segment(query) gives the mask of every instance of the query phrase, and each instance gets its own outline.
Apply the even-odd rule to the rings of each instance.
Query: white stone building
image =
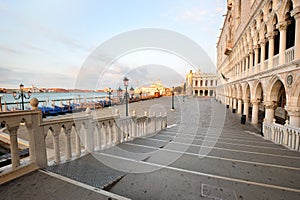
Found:
[[[218,83],[216,91],[216,98],[234,110],[239,114],[244,114],[251,123],[256,124],[264,121],[266,125],[272,125],[273,130],[272,134],[276,132],[274,127],[278,124],[287,124],[283,127],[300,127],[300,17],[300,0],[227,0],[227,12],[217,46],[217,61]],[[291,141],[296,141],[293,146],[298,145],[299,150],[299,134]]]
[[[217,83],[217,77],[215,74],[209,73],[205,73],[198,71],[193,73],[193,72],[191,69],[190,71],[186,76],[186,87],[187,95],[190,96],[215,96],[215,90]]]

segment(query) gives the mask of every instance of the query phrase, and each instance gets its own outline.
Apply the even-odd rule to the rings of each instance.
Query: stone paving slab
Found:
[[[92,190],[87,189],[77,185],[71,184],[67,182],[38,171],[36,171],[31,173],[9,182],[0,186],[0,199],[3,200],[46,200],[69,199],[79,199],[102,200],[115,199],[99,193]]]
[[[98,188],[102,189],[109,185],[115,181],[123,177],[126,173],[118,171],[106,166],[96,159],[90,154],[89,154],[77,159],[72,161],[57,165],[49,166],[46,170],[56,173],[69,178],[92,186]]]

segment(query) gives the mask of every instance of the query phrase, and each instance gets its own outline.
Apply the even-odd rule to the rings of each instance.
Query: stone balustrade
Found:
[[[108,148],[120,143],[132,140],[137,137],[141,137],[155,133],[167,127],[167,117],[162,115],[156,116],[156,113],[149,117],[147,112],[139,117],[134,110],[132,116],[126,117],[120,117],[117,110],[115,115],[103,118],[96,118],[92,116],[90,112],[86,112],[85,115],[77,116],[72,116],[63,118],[43,119],[40,111],[35,110],[29,111],[21,111],[5,113],[0,113],[0,122],[3,131],[9,134],[10,138],[10,146],[12,163],[10,171],[17,169],[25,164],[21,164],[19,156],[18,139],[18,130],[20,126],[24,126],[28,135],[30,161],[26,164],[34,164],[39,167],[46,167],[52,164],[58,164],[63,161],[67,161],[81,156],[83,152],[89,153],[95,151]]]
[[[285,51],[285,63],[288,63],[294,60],[294,47],[292,47],[286,50]]]
[[[292,127],[287,124],[289,123],[287,123],[284,125],[276,124],[274,119],[273,123],[271,123],[263,122],[263,127],[264,137],[269,140],[273,141],[275,143],[283,145],[288,147],[294,150],[299,151],[300,151],[299,145],[300,133],[300,128]]]

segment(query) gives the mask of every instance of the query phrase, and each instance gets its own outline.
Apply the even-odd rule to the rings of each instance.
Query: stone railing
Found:
[[[273,59],[273,67],[277,67],[279,64],[279,54],[278,54],[274,56]]]
[[[294,47],[292,47],[288,49],[285,51],[285,63],[288,63],[294,60]]]
[[[82,152],[87,153],[111,147],[119,143],[130,141],[137,137],[142,137],[148,134],[152,134],[166,128],[167,124],[167,119],[166,115],[162,116],[161,113],[158,117],[154,112],[150,117],[146,111],[144,116],[137,116],[135,110],[131,117],[120,117],[117,111],[114,116],[102,118],[94,118],[89,111],[77,116],[73,116],[57,119],[42,119],[41,112],[32,110],[33,111],[23,111],[4,113],[0,113],[1,130],[10,135],[10,143],[11,159],[12,163],[11,168],[4,170],[4,173],[13,171],[23,166],[33,164],[39,167],[46,167],[52,164],[58,164],[63,161],[67,161],[81,156]],[[18,138],[19,130],[22,125],[25,130],[29,144],[29,160],[21,163],[19,155]]]
[[[263,122],[263,129],[264,137],[269,140],[273,141],[274,143],[281,144],[290,148],[297,151],[300,151],[299,147],[300,129],[300,128],[292,127],[286,124],[286,125],[275,124],[275,119],[272,124],[265,122]]]

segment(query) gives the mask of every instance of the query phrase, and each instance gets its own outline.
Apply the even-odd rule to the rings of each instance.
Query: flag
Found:
[[[226,81],[230,80],[228,79],[230,78],[226,78],[222,72],[221,74],[222,78]]]

